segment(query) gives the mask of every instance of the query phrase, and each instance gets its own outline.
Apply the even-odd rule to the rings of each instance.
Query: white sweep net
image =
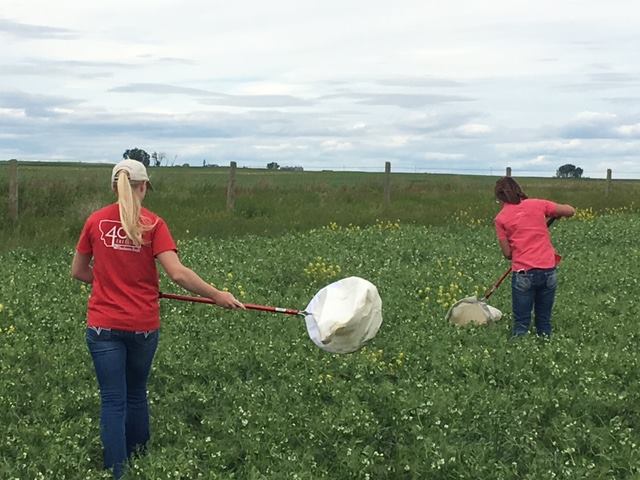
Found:
[[[357,277],[348,277],[326,286],[315,295],[306,308],[309,313],[305,318],[308,333],[313,342],[323,350],[333,353],[350,353],[356,351],[376,335],[382,322],[382,302],[376,287],[370,281]]]
[[[488,305],[474,296],[465,298],[455,303],[448,311],[445,318],[451,323],[459,326],[474,325],[484,325],[499,320],[502,316],[502,311]]]

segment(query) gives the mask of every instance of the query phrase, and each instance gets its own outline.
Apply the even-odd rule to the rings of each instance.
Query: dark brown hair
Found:
[[[495,189],[495,195],[496,199],[502,202],[512,204],[519,204],[523,200],[528,198],[526,194],[522,190],[519,184],[511,177],[502,177],[496,182]]]

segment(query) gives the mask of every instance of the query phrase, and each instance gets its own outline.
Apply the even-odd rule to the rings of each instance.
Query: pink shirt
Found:
[[[550,201],[538,199],[525,199],[519,204],[504,204],[502,209],[496,217],[495,222],[496,233],[499,240],[508,240],[512,254],[512,271],[527,270],[534,268],[544,269],[555,267],[559,262],[561,257],[556,252],[552,244],[549,230],[546,224],[547,218],[555,215],[557,204]]]
[[[162,252],[176,249],[176,245],[165,222],[161,218],[143,207],[140,213],[155,222],[155,227],[143,234],[144,245],[136,246],[128,238],[121,225],[118,204],[112,204],[95,212],[87,219],[76,248],[78,252],[94,256],[92,293],[89,299],[87,320],[88,326],[112,328],[130,331],[144,331],[157,329],[160,325],[159,316],[159,288],[155,257]]]

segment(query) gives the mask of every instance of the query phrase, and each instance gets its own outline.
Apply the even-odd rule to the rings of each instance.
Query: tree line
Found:
[[[152,159],[153,161],[153,166],[159,167],[166,158],[166,154],[162,152],[154,152],[150,155],[145,150],[137,148],[133,148],[131,149],[127,149],[123,154],[123,158],[137,160],[143,163],[146,167],[150,166]],[[577,179],[581,178],[584,172],[583,169],[572,164],[564,164],[557,169],[555,177],[560,178],[572,178]],[[267,163],[267,170],[281,170],[302,171],[303,167],[282,167],[276,162]],[[203,166],[206,166],[206,161],[203,160]]]

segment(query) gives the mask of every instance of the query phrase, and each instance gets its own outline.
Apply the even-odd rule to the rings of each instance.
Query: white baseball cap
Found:
[[[148,183],[149,188],[152,188],[146,169],[143,163],[139,161],[130,159],[125,159],[116,164],[112,170],[111,183],[113,188],[117,182],[118,173],[123,170],[128,173],[130,181],[143,181]]]

